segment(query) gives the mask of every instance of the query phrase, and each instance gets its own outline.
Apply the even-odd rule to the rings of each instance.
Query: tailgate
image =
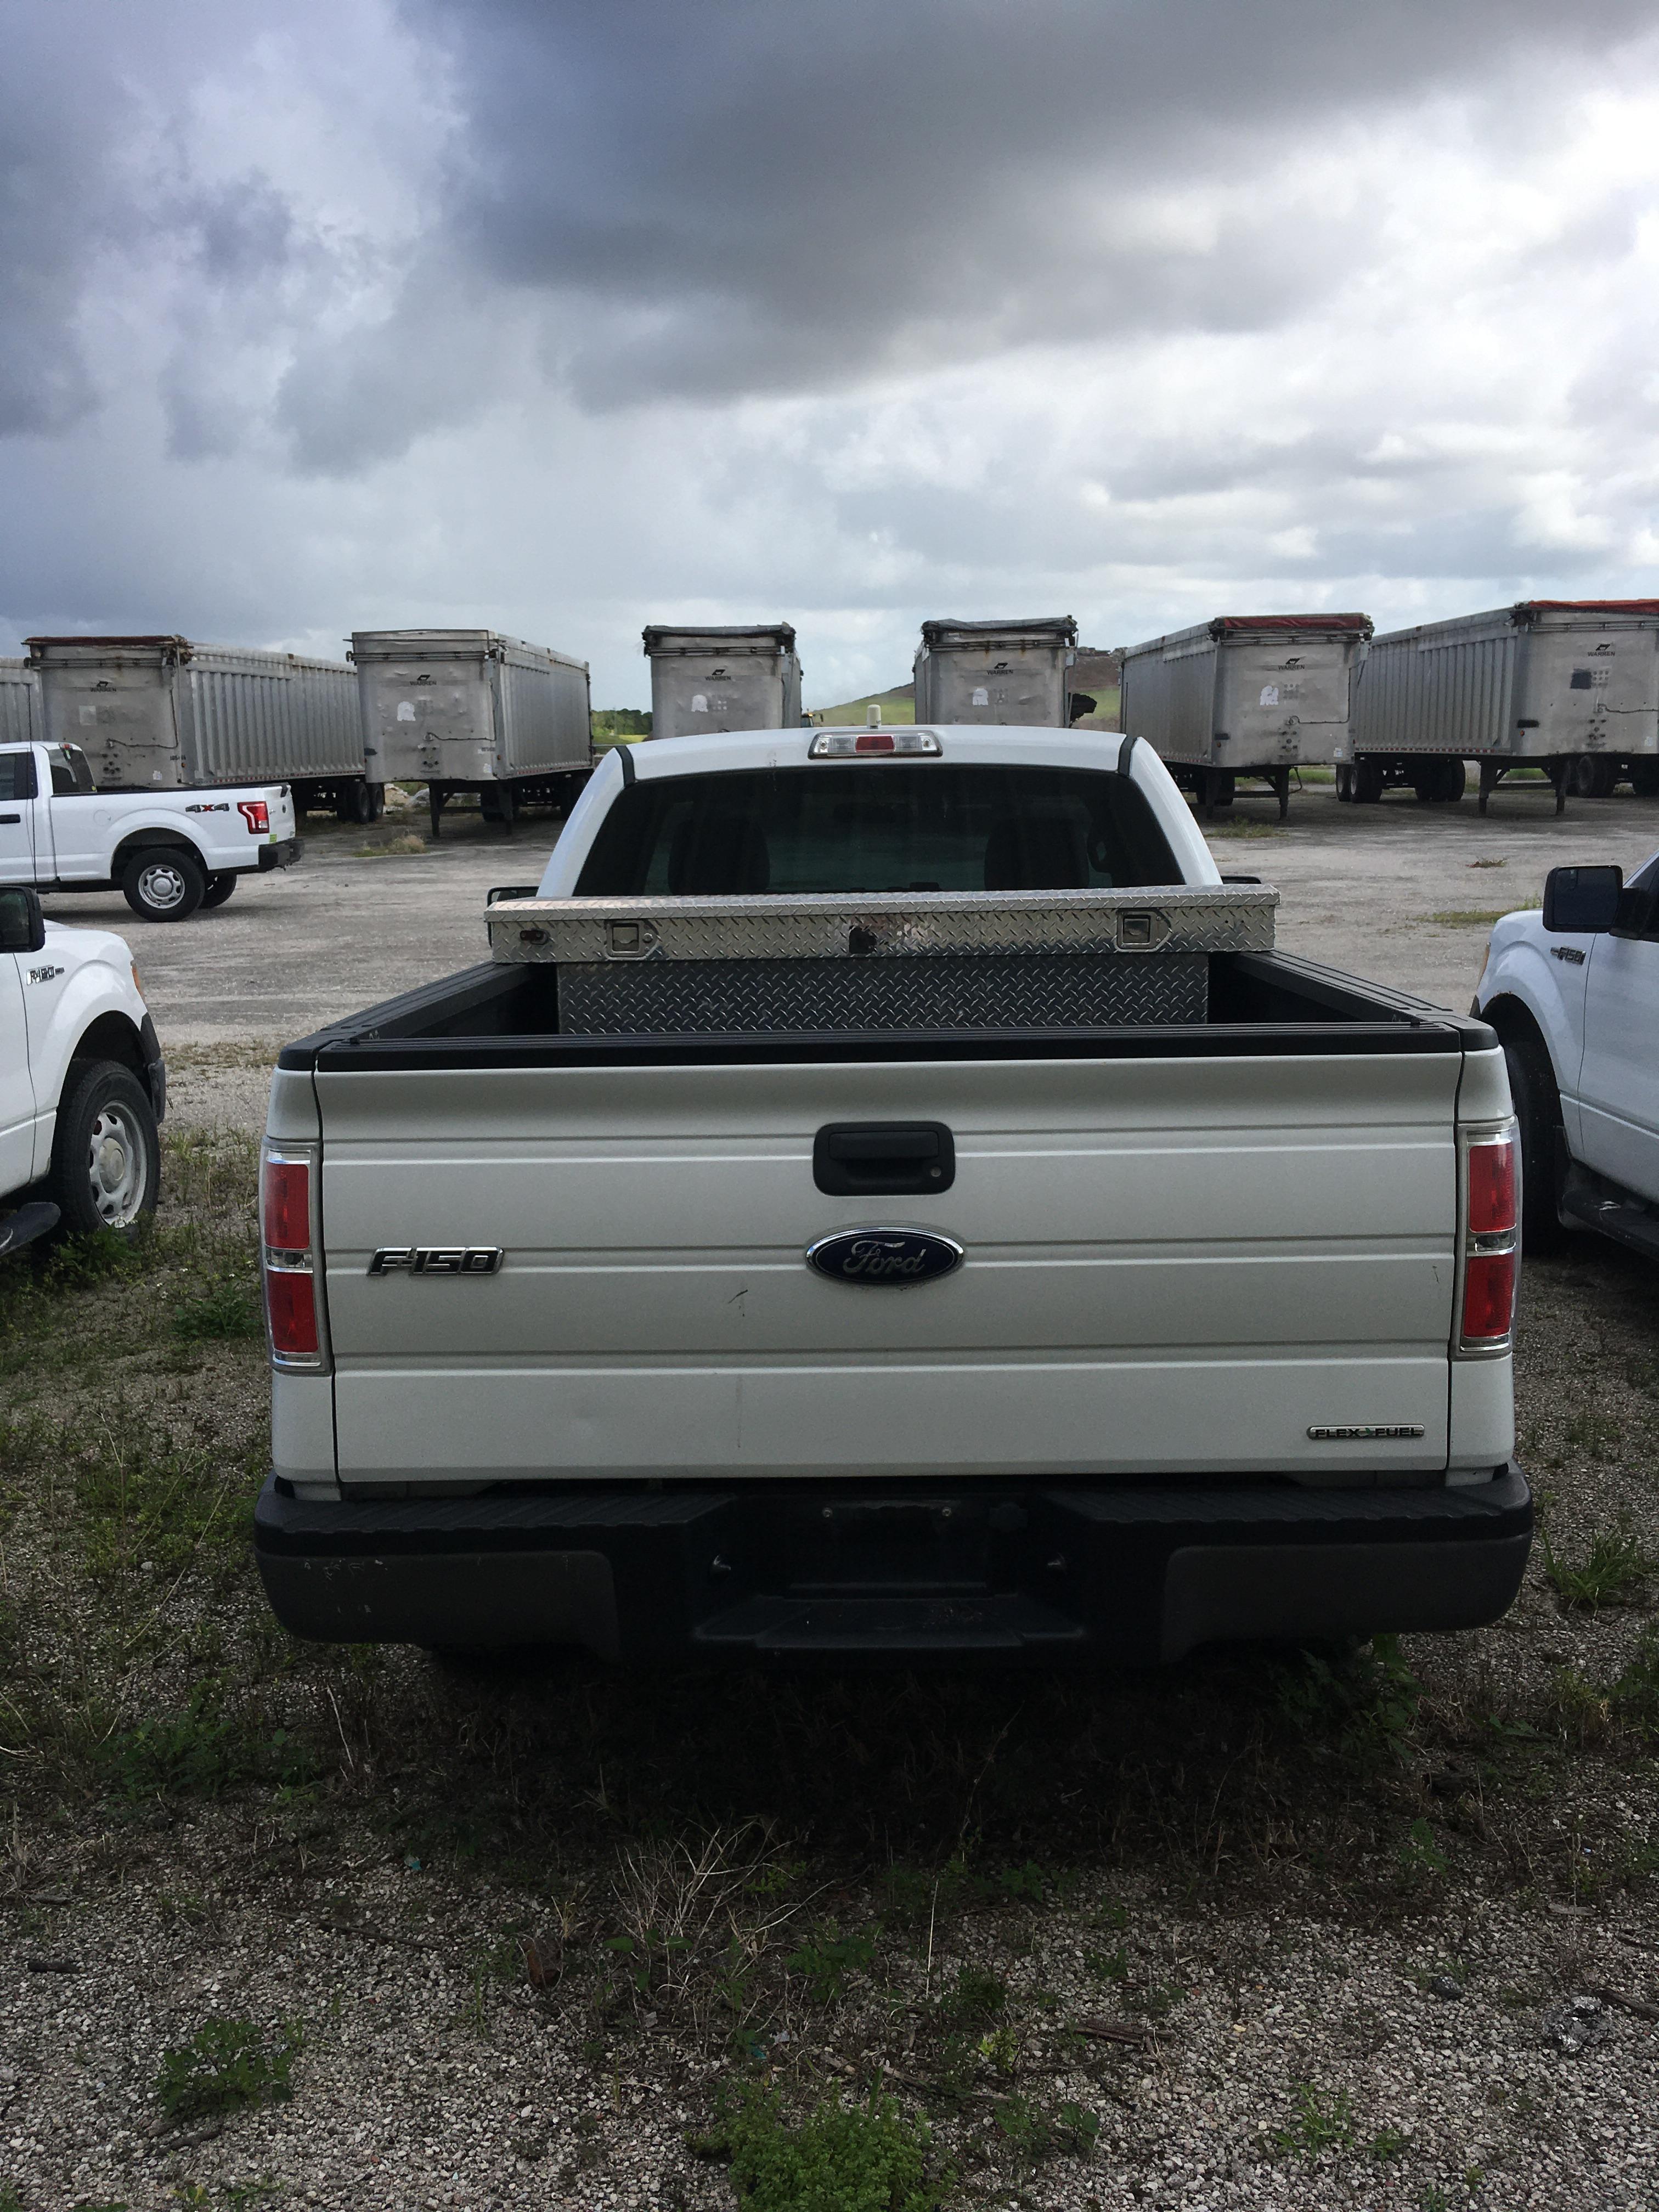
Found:
[[[322,1203],[341,1478],[363,1483],[629,1476],[860,1476],[1436,1470],[1445,1467],[1455,1216],[1454,1111],[1462,1056],[1455,1052],[1096,1060],[586,1066],[316,1072],[324,1135]],[[828,1196],[814,1184],[813,1135],[829,1121],[943,1122],[956,1142],[953,1187],[901,1200]],[[965,1248],[955,1273],[903,1288],[829,1282],[805,1265],[805,1247],[834,1230],[893,1224],[940,1232]],[[380,1247],[501,1247],[499,1273],[368,1273]],[[1422,1436],[1360,1443],[1318,1441],[1310,1428],[1419,1427]]]

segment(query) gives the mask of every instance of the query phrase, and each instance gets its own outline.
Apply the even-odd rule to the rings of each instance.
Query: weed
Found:
[[[742,2212],[935,2212],[941,2191],[927,2177],[927,2124],[912,2124],[902,2116],[894,2100],[872,2096],[867,2105],[846,2106],[826,2100],[795,2126],[782,2119],[775,2094],[744,2087],[732,2097],[714,2130],[692,2146],[702,2154],[729,2158],[732,2179]]]
[[[1637,1602],[1652,1565],[1627,1529],[1615,1534],[1603,1532],[1595,1535],[1583,1560],[1571,1565],[1556,1553],[1546,1531],[1542,1545],[1545,1573],[1556,1592],[1563,1609],[1595,1609]]]
[[[303,2043],[297,2024],[286,2023],[272,2036],[246,2020],[219,2016],[205,2022],[184,2045],[165,2051],[154,2087],[167,2118],[182,2122],[266,2103],[286,2101],[291,2097],[290,2072]]]
[[[1279,836],[1284,834],[1280,825],[1240,817],[1225,823],[1206,824],[1205,836],[1212,838],[1219,837],[1230,839],[1258,839]]]
[[[86,1237],[67,1237],[52,1249],[42,1274],[42,1286],[51,1294],[82,1290],[112,1279],[130,1279],[144,1273],[150,1232],[142,1231],[130,1238],[108,1230],[99,1230]]]
[[[1008,1992],[1003,1979],[987,1971],[966,1966],[959,1969],[954,1985],[939,1998],[940,2020],[965,2030],[984,2026],[999,2018],[1006,2008]]]
[[[1095,1979],[1110,1984],[1120,1984],[1127,1981],[1131,1971],[1126,1950],[1121,1948],[1109,1954],[1086,1948],[1083,1954],[1083,1962],[1085,1969]]]
[[[1622,1428],[1613,1418],[1592,1410],[1577,1413],[1566,1426],[1564,1439],[1569,1451],[1596,1462],[1613,1458],[1622,1440]]]
[[[1580,1748],[1605,1740],[1613,1725],[1613,1706],[1610,1694],[1590,1681],[1578,1668],[1568,1666],[1556,1669],[1552,1678],[1547,1696],[1547,1710],[1559,1733],[1571,1744]]]
[[[1270,2140],[1280,2153],[1311,2158],[1326,2150],[1343,2147],[1352,2139],[1353,2129],[1351,2096],[1345,2089],[1333,2092],[1328,2098],[1322,2097],[1310,2084],[1302,2083],[1293,2089],[1294,2112],[1289,2125],[1272,2132]]]
[[[252,1285],[225,1279],[210,1285],[205,1291],[184,1300],[173,1310],[173,1334],[182,1341],[252,1339],[263,1334],[264,1323],[258,1293]]]
[[[277,1780],[292,1785],[315,1778],[315,1765],[309,1754],[281,1729],[266,1734],[248,1716],[224,1711],[216,1684],[200,1685],[182,1712],[146,1720],[107,1736],[95,1757],[112,1790],[131,1803],[166,1796],[213,1797],[246,1784]]]
[[[1642,1631],[1634,1654],[1612,1686],[1611,1704],[1620,1720],[1650,1744],[1659,1743],[1659,1624],[1650,1624]]]
[[[1438,1875],[1447,1872],[1449,1861],[1437,1842],[1431,1824],[1426,1818],[1419,1817],[1412,1820],[1406,1840],[1400,1847],[1397,1855],[1401,1865],[1408,1877],[1416,1880],[1431,1875]]]
[[[1335,1733],[1344,1754],[1362,1761],[1398,1754],[1415,1723],[1422,1693],[1421,1685],[1402,1656],[1397,1637],[1379,1634],[1364,1650],[1335,1661],[1313,1652],[1303,1652],[1298,1665],[1280,1669],[1278,1701],[1282,1714],[1298,1735],[1314,1736]]]
[[[1366,2147],[1368,2154],[1374,2161],[1386,2162],[1401,2155],[1409,2145],[1410,2136],[1407,2133],[1390,2124],[1381,2129]]]
[[[826,2005],[841,2001],[848,1973],[866,1971],[875,1957],[879,1927],[873,1935],[841,1935],[835,1921],[830,1921],[785,1960],[787,1970],[806,1979],[816,2002]]]
[[[1436,2185],[1430,2185],[1425,2191],[1420,2201],[1422,2212],[1450,2212],[1450,2199],[1446,2191]]]
[[[978,2055],[990,2064],[996,2072],[1006,2077],[1012,2077],[1018,2064],[1019,2046],[1018,2038],[1012,2026],[1003,2025],[981,2036],[976,2046]]]

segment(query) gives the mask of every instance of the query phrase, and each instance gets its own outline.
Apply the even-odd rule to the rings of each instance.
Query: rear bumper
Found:
[[[277,869],[285,869],[295,864],[302,856],[303,841],[297,836],[269,843],[258,848],[258,872],[264,872]]]
[[[454,1499],[301,1501],[273,1476],[256,1508],[256,1553],[272,1608],[292,1632],[315,1639],[486,1646],[565,1643],[624,1662],[723,1656],[778,1659],[1157,1663],[1216,1640],[1308,1639],[1479,1626],[1501,1617],[1516,1595],[1531,1542],[1532,1501],[1522,1472],[1511,1464],[1486,1482],[1459,1488],[1310,1491],[1291,1485],[795,1485],[565,1487]]]

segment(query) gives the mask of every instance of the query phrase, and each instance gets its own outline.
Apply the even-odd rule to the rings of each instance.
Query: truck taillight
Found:
[[[268,834],[270,826],[268,803],[262,799],[237,801],[237,810],[243,818],[249,834],[260,835]]]
[[[321,1370],[326,1364],[323,1318],[313,1261],[316,1246],[315,1177],[318,1168],[313,1147],[267,1146],[263,1152],[261,1174],[261,1237],[263,1282],[271,1358],[274,1364],[285,1369]]]
[[[1461,1133],[1462,1259],[1458,1304],[1457,1345],[1462,1354],[1496,1354],[1510,1349],[1518,1278],[1518,1169],[1516,1125],[1511,1121],[1490,1130]]]

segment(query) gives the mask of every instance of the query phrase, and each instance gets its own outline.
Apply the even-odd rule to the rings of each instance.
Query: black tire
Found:
[[[366,781],[356,781],[345,786],[336,801],[336,815],[341,822],[362,827],[368,826],[374,817],[368,787]]]
[[[385,787],[383,783],[371,782],[366,784],[369,811],[368,818],[370,823],[378,822],[383,817],[385,810]]]
[[[1581,799],[1599,799],[1611,797],[1615,787],[1618,772],[1616,760],[1597,755],[1581,755],[1571,757],[1566,771],[1566,786],[1569,795]]]
[[[45,1186],[46,1196],[60,1208],[59,1234],[85,1236],[107,1231],[130,1239],[137,1236],[155,1207],[160,1185],[160,1146],[153,1109],[145,1089],[129,1069],[116,1062],[72,1062],[57,1116],[52,1164]]]
[[[204,910],[213,910],[223,906],[234,894],[239,879],[239,872],[221,872],[209,878],[201,903]]]
[[[479,796],[480,811],[485,821],[509,834],[514,830],[516,817],[516,794],[511,783],[501,783],[482,787]]]
[[[1340,763],[1336,766],[1334,775],[1335,793],[1338,802],[1352,803],[1354,793],[1354,770],[1351,764]]]
[[[1353,801],[1357,804],[1368,805],[1381,802],[1384,785],[1384,773],[1381,763],[1370,759],[1360,759],[1354,763],[1353,780]]]
[[[122,894],[133,912],[146,921],[177,921],[189,917],[203,902],[208,885],[207,873],[193,853],[175,846],[141,848],[126,861],[122,876]]]
[[[1559,1097],[1546,1047],[1535,1031],[1527,1030],[1504,1037],[1504,1049],[1519,1129],[1519,1150],[1522,1182],[1521,1231],[1522,1252],[1536,1258],[1559,1249],[1564,1233],[1559,1218],[1559,1160],[1564,1147]]]
[[[1465,764],[1461,758],[1437,758],[1422,764],[1411,781],[1420,803],[1440,805],[1460,803],[1464,794],[1466,781]]]
[[[1659,759],[1635,759],[1629,763],[1629,779],[1634,793],[1640,797],[1659,797]]]

